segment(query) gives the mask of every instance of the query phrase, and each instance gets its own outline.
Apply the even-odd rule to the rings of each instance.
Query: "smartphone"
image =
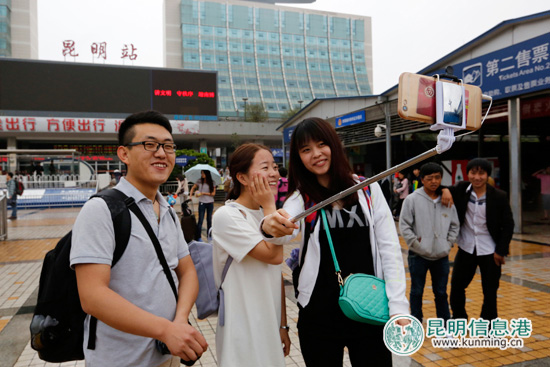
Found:
[[[465,86],[461,83],[446,83],[439,80],[436,83],[436,126],[434,126],[430,129],[438,129],[441,127],[446,128],[450,127],[454,130],[462,130],[466,128]]]
[[[435,124],[437,115],[436,110],[436,86],[437,78],[423,75],[405,72],[400,75],[398,91],[398,113],[400,117],[404,119],[424,122],[430,124]],[[466,130],[477,130],[481,127],[482,101],[482,92],[479,87],[467,84],[463,84],[464,88],[464,92],[466,115]],[[459,84],[449,80],[441,79],[439,80],[444,83]]]

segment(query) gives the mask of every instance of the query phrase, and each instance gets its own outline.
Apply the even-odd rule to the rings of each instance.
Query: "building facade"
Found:
[[[38,59],[37,7],[36,0],[0,0],[0,57],[8,57],[28,59]]]
[[[4,57],[11,56],[11,5],[11,0],[0,0],[0,56]]]
[[[218,71],[219,116],[243,117],[246,104],[261,104],[271,117],[280,117],[291,109],[299,108],[317,98],[368,95],[372,93],[372,48],[371,21],[370,17],[357,16],[278,6],[267,4],[226,0],[166,0],[165,5],[165,38],[167,67]]]

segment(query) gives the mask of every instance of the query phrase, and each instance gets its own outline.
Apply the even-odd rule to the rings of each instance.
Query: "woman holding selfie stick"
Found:
[[[289,168],[289,193],[282,209],[264,218],[260,228],[265,237],[280,237],[278,243],[288,242],[300,232],[302,236],[299,258],[300,262],[299,273],[293,274],[296,284],[299,309],[298,327],[301,350],[307,366],[342,366],[344,347],[348,348],[350,360],[353,366],[392,366],[392,356],[383,341],[383,326],[376,326],[351,320],[345,316],[338,305],[339,287],[327,238],[319,210],[295,224],[288,220],[310,207],[358,183],[358,177],[353,175],[342,145],[333,127],[321,118],[308,118],[297,125],[291,138]],[[374,275],[385,280],[389,306],[390,316],[409,313],[409,305],[405,295],[406,283],[402,254],[393,218],[379,185],[375,183],[370,185],[370,191],[360,190],[324,208],[336,255],[344,278],[351,273],[364,273]]]

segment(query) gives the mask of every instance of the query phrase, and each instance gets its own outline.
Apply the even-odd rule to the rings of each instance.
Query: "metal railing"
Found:
[[[18,209],[41,208],[64,207],[81,207],[91,196],[97,192],[97,179],[95,175],[89,176],[82,180],[79,175],[61,174],[57,175],[16,175],[16,179],[21,181],[24,185],[25,189],[22,196],[18,196],[17,205]],[[0,182],[0,189],[3,189],[4,195],[6,194],[6,181]]]
[[[76,174],[58,174],[56,175],[19,175],[15,178],[22,181],[25,186],[25,189],[46,188],[67,188],[71,187],[90,188],[96,188],[97,177],[93,175],[88,178],[81,180],[80,175]]]
[[[76,190],[72,189],[60,189],[60,192],[26,195],[18,198],[17,205],[19,209],[42,208],[65,207],[81,207],[90,197],[96,193],[96,189],[80,189]]]
[[[8,229],[7,222],[8,213],[7,210],[7,196],[2,194],[0,194],[0,240],[2,241],[7,240],[8,233],[7,232],[7,227]]]

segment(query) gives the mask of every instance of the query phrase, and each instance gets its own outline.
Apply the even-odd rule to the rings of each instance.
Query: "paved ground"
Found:
[[[529,318],[533,324],[533,332],[522,349],[435,349],[428,338],[421,349],[410,358],[394,357],[394,366],[424,366],[429,367],[442,366],[550,366],[550,223],[533,219],[534,215],[526,215],[523,235],[515,235],[511,247],[511,253],[504,268],[499,294],[499,316],[508,320],[521,317]],[[19,211],[19,220],[9,222],[8,240],[0,242],[0,367],[47,366],[62,366],[57,364],[43,363],[29,345],[29,323],[36,300],[38,280],[43,257],[72,226],[79,208],[28,210]],[[298,309],[293,298],[290,270],[283,264],[283,272],[287,284],[287,310],[291,334],[292,346],[290,356],[286,358],[287,366],[304,366],[299,347],[296,325]],[[215,344],[216,317],[198,321],[193,313],[191,322],[198,327],[208,340],[210,348],[197,365],[208,367],[216,367]],[[477,274],[467,292],[468,310],[473,317],[479,315],[482,299],[480,278]],[[426,318],[436,316],[429,278],[424,298],[424,313]],[[296,243],[285,246],[285,258],[289,256],[291,250],[296,247]],[[63,366],[85,366],[81,361],[62,364]],[[456,254],[456,246],[451,254],[451,262]],[[402,242],[403,256],[407,254]],[[346,356],[345,366],[350,366]]]

